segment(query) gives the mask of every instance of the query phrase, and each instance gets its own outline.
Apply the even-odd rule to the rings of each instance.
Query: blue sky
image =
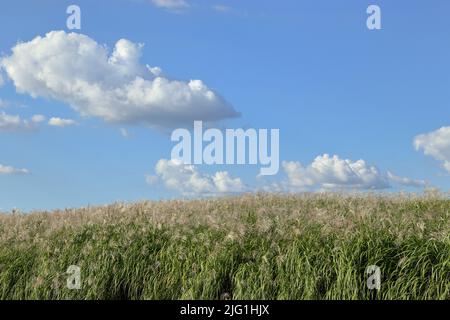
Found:
[[[405,190],[421,192],[425,185],[450,190],[450,37],[449,2],[444,0],[422,1],[323,1],[205,0],[29,1],[17,0],[0,4],[0,50],[2,59],[0,95],[0,151],[0,211],[18,207],[23,210],[86,206],[121,201],[229,194],[245,190],[296,191],[321,190],[331,185],[337,188],[389,191]],[[190,119],[188,115],[198,111],[209,120],[214,118],[220,127],[280,128],[280,161],[285,161],[278,175],[263,180],[256,178],[259,168],[251,165],[202,166],[186,168],[160,159],[169,159],[173,145],[167,132],[173,119]],[[124,110],[130,104],[116,105],[114,99],[102,109],[88,91],[95,84],[124,89],[137,76],[130,66],[126,78],[109,80],[109,74],[96,63],[86,64],[95,58],[77,58],[81,53],[68,45],[70,31],[86,37],[73,39],[77,44],[87,40],[105,49],[112,56],[117,40],[126,39],[125,47],[132,51],[144,43],[137,64],[161,68],[164,79],[186,85],[192,79],[198,79],[219,97],[216,102],[204,105],[201,96],[193,105],[181,105],[188,113],[178,112],[177,105],[168,113],[163,100],[157,107],[163,111],[141,114],[140,105]],[[382,30],[368,30],[366,9],[371,3],[381,7]],[[55,56],[75,57],[65,71],[48,64],[46,59],[36,57],[43,49]],[[76,3],[81,9],[81,30],[67,30],[66,7]],[[60,83],[75,83],[78,78],[86,80],[89,86],[69,94]],[[40,35],[41,41],[15,55],[12,50],[19,42],[28,43]],[[226,188],[217,187],[214,177],[217,171],[226,171]],[[191,182],[198,177],[209,186],[200,190]],[[219,117],[221,111],[241,113],[241,117]],[[58,36],[45,36],[52,31],[65,31]],[[366,171],[372,167],[378,170],[367,178]],[[32,61],[29,68],[18,68]],[[117,118],[123,111],[127,117]]]

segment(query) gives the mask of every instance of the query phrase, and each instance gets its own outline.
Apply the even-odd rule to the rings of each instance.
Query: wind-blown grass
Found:
[[[363,196],[348,196],[333,194],[301,195],[281,195],[259,194],[232,198],[182,201],[148,202],[46,212],[0,214],[0,299],[289,299],[450,299],[450,200],[444,197],[392,196],[369,195]],[[367,289],[365,269],[371,264],[381,268],[381,289],[377,291]],[[68,290],[66,270],[71,264],[81,267],[82,289]]]

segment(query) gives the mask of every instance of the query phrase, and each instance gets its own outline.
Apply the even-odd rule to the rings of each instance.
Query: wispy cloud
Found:
[[[184,0],[151,0],[152,3],[157,7],[166,9],[172,11],[177,11],[179,10],[188,8],[190,6],[188,2]]]
[[[127,138],[131,137],[130,136],[130,134],[127,129],[123,128],[120,128],[119,131],[122,137]]]
[[[9,106],[10,104],[9,102],[0,98],[0,108],[5,108]]]
[[[417,180],[405,177],[403,177],[397,176],[392,173],[388,171],[387,174],[388,179],[392,182],[399,185],[409,187],[425,187],[427,186],[427,182],[423,180]]]
[[[76,124],[76,122],[74,120],[70,119],[64,119],[57,117],[53,117],[49,119],[48,123],[50,126],[63,127],[71,126]]]
[[[18,169],[11,166],[5,166],[0,164],[0,175],[23,175],[31,173],[28,171],[30,170],[24,169]]]
[[[220,12],[225,12],[223,13],[229,12],[231,11],[231,7],[225,5],[219,4],[217,4],[212,6],[213,10]]]
[[[19,115],[11,115],[7,114],[3,111],[4,112],[0,112],[0,132],[9,132],[28,131],[37,129],[37,124],[43,121],[43,115],[34,115],[30,120],[26,119],[22,119]]]

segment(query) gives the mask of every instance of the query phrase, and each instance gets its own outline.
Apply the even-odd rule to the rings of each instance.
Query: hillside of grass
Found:
[[[450,299],[450,199],[443,197],[402,195],[390,196],[373,195],[351,196],[332,194],[300,195],[281,195],[259,194],[231,198],[182,201],[145,202],[133,204],[114,204],[107,206],[25,214],[14,212],[0,214],[0,299]],[[368,290],[365,270],[370,265],[377,265],[381,271],[381,290]],[[80,266],[81,290],[67,289],[67,268],[72,265]]]

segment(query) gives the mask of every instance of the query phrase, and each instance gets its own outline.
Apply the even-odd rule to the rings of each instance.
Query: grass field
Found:
[[[447,197],[402,195],[388,196],[375,195],[351,196],[332,194],[300,195],[283,195],[258,194],[231,198],[185,201],[147,202],[27,214],[13,213],[0,214],[0,299],[450,299],[450,201]],[[377,265],[381,271],[381,287],[379,291],[367,289],[365,268],[370,265]],[[67,288],[67,270],[70,265],[80,266],[82,287],[79,291]]]

